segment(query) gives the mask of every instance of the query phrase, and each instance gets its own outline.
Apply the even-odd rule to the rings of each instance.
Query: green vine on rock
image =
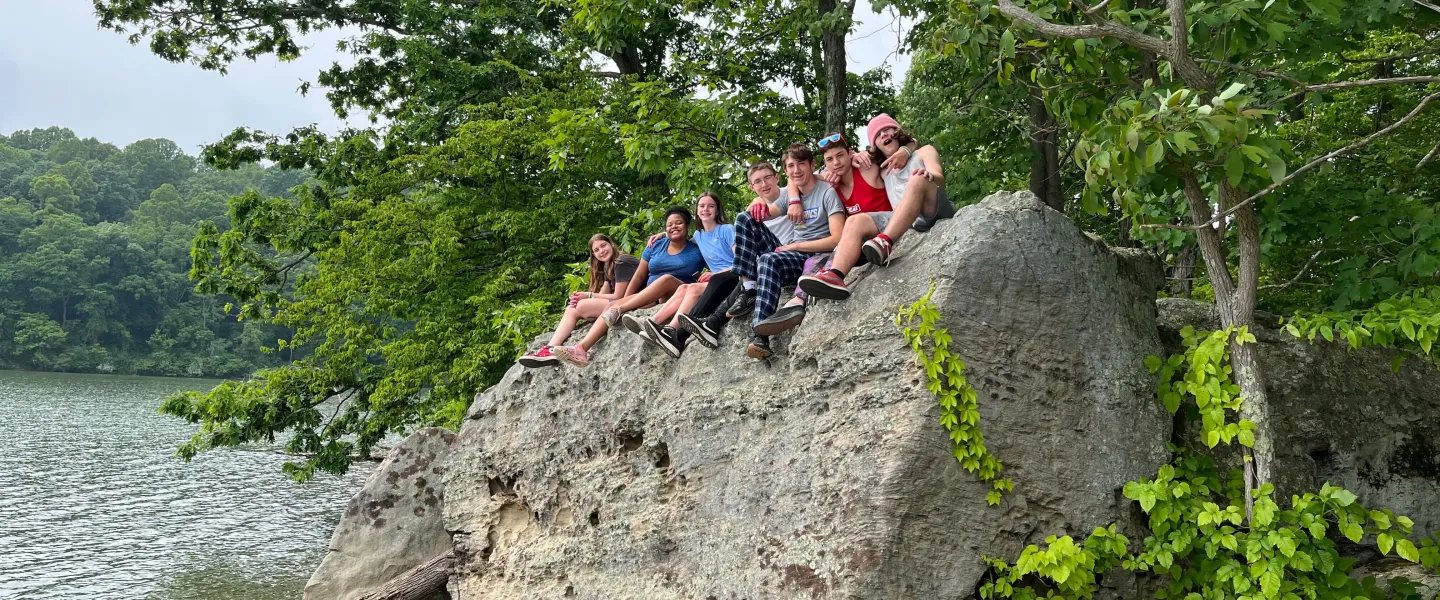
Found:
[[[1045,544],[1026,547],[1015,563],[986,558],[992,572],[979,591],[983,600],[1086,599],[1094,597],[1103,574],[1116,569],[1159,576],[1155,597],[1164,600],[1350,600],[1419,597],[1417,584],[1397,576],[1381,589],[1373,578],[1356,579],[1353,559],[1340,555],[1338,544],[1341,539],[1354,543],[1371,540],[1381,555],[1394,555],[1433,571],[1440,568],[1440,536],[1411,541],[1413,521],[1390,511],[1363,508],[1354,493],[1326,483],[1317,492],[1292,495],[1287,506],[1273,498],[1276,488],[1268,482],[1252,492],[1253,516],[1247,523],[1244,480],[1238,469],[1222,475],[1212,458],[1185,447],[1172,447],[1173,461],[1161,467],[1154,478],[1126,483],[1123,492],[1148,518],[1149,534],[1132,554],[1128,539],[1112,526],[1097,529],[1080,544],[1068,536],[1049,536]],[[1200,441],[1211,448],[1223,443],[1253,444],[1253,426],[1244,421],[1227,422],[1227,413],[1238,412],[1243,401],[1231,379],[1227,346],[1233,335],[1242,344],[1256,341],[1246,329],[1200,332],[1187,327],[1183,332],[1185,351],[1165,359],[1150,357],[1146,365],[1161,377],[1157,397],[1170,410],[1201,421]]]
[[[992,506],[1000,504],[1003,492],[1013,490],[1013,481],[999,477],[1004,465],[986,449],[979,423],[978,394],[965,378],[965,363],[950,347],[952,339],[946,329],[937,327],[940,314],[931,301],[936,288],[933,280],[926,294],[910,306],[901,309],[894,319],[915,354],[917,361],[926,371],[929,391],[936,396],[941,412],[940,421],[952,443],[952,454],[964,469],[993,486],[985,501]]]

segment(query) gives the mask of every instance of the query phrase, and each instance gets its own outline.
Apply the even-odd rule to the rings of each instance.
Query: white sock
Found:
[[[743,280],[742,285],[743,289],[747,291],[753,290],[755,288],[756,282],[752,280]]]

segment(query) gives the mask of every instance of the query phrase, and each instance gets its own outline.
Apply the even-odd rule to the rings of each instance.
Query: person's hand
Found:
[[[934,177],[928,170],[923,167],[920,167],[913,170],[910,177],[920,177],[932,182],[934,181]]]
[[[867,169],[874,167],[874,163],[869,152],[856,152],[852,154],[852,166],[856,168]]]
[[[656,242],[661,239],[665,237],[665,232],[660,232],[652,235],[647,241],[646,246],[648,247]]]
[[[794,251],[798,250],[797,245],[792,243],[779,246],[775,248],[774,252],[783,252]]]
[[[747,210],[754,219],[762,222],[770,218],[770,208],[768,203],[764,200],[760,198],[756,198],[750,205]]]
[[[581,300],[593,297],[593,294],[586,292],[580,292],[576,291],[570,296],[568,304],[570,308],[576,307]]]
[[[793,224],[800,224],[804,222],[804,209],[802,204],[797,202],[793,202],[789,204],[788,215]]]
[[[881,165],[882,172],[897,172],[902,170],[910,158],[910,153],[908,149],[902,146],[899,150],[887,158]]]
[[[708,272],[703,273],[698,277],[697,281],[701,283],[705,283],[709,281],[714,273]]]
[[[828,170],[820,173],[820,178],[832,186],[839,186],[841,183],[841,178],[839,174],[833,171]]]

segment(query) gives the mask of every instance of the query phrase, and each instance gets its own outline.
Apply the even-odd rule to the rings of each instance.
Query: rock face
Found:
[[[1256,331],[1261,366],[1266,378],[1277,457],[1272,474],[1283,499],[1294,493],[1317,490],[1326,481],[1353,491],[1367,508],[1387,508],[1415,520],[1415,532],[1427,535],[1440,529],[1440,369],[1412,356],[1397,373],[1391,366],[1396,353],[1385,350],[1350,351],[1343,342],[1328,343],[1321,339],[1312,344],[1281,332],[1262,328]],[[1163,337],[1170,352],[1179,352],[1179,329],[1187,325],[1205,329],[1217,329],[1219,321],[1211,305],[1177,299],[1163,299],[1158,302]],[[1276,323],[1275,318],[1256,318],[1262,323]]]
[[[443,429],[433,428],[417,431],[393,448],[384,462],[373,472],[360,492],[352,498],[330,541],[329,551],[304,588],[304,600],[354,600],[394,578],[450,549],[451,541],[443,525],[444,495],[440,484],[446,470],[445,462],[456,440],[456,435]]]
[[[526,371],[517,366],[473,403],[445,477],[445,521],[454,538],[457,560],[449,591],[468,600],[524,598],[691,600],[962,598],[972,594],[985,570],[981,556],[1010,557],[1049,534],[1085,534],[1095,526],[1131,520],[1131,507],[1118,492],[1126,481],[1152,475],[1166,460],[1170,417],[1157,402],[1142,359],[1161,352],[1153,298],[1162,279],[1156,262],[1109,250],[1027,193],[1000,193],[963,210],[928,233],[904,237],[891,266],[857,270],[849,302],[821,302],[792,337],[777,338],[777,358],[757,362],[742,355],[746,326],[733,322],[718,351],[695,345],[677,362],[622,330],[598,347],[590,367]],[[985,506],[987,486],[956,464],[925,379],[892,319],[899,307],[921,298],[934,278],[936,304],[977,389],[987,444],[1016,486],[997,508]]]

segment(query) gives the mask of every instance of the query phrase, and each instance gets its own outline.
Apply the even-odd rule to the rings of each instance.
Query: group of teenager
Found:
[[[756,360],[772,356],[769,338],[801,324],[810,299],[845,300],[851,295],[844,278],[861,264],[888,265],[893,246],[911,229],[922,232],[956,212],[946,195],[939,155],[932,145],[922,146],[890,116],[880,113],[867,126],[871,149],[857,152],[843,133],[832,133],[811,145],[794,143],[783,153],[784,187],[773,164],[759,161],[746,170],[749,188],[758,196],[729,224],[719,197],[709,191],[697,198],[694,212],[676,205],[665,213],[664,232],[651,238],[639,259],[621,252],[609,236],[597,233],[590,240],[589,290],[572,294],[562,320],[547,344],[519,359],[523,366],[535,368],[567,362],[585,367],[596,344],[617,324],[678,359],[693,340],[710,349],[718,348],[721,330],[733,319],[749,317],[753,333],[745,353]],[[575,345],[564,345],[582,319],[596,322]],[[649,316],[636,316],[633,312],[660,304],[660,308]],[[784,288],[795,286],[792,298],[782,298]],[[824,167],[817,172],[816,151]]]

